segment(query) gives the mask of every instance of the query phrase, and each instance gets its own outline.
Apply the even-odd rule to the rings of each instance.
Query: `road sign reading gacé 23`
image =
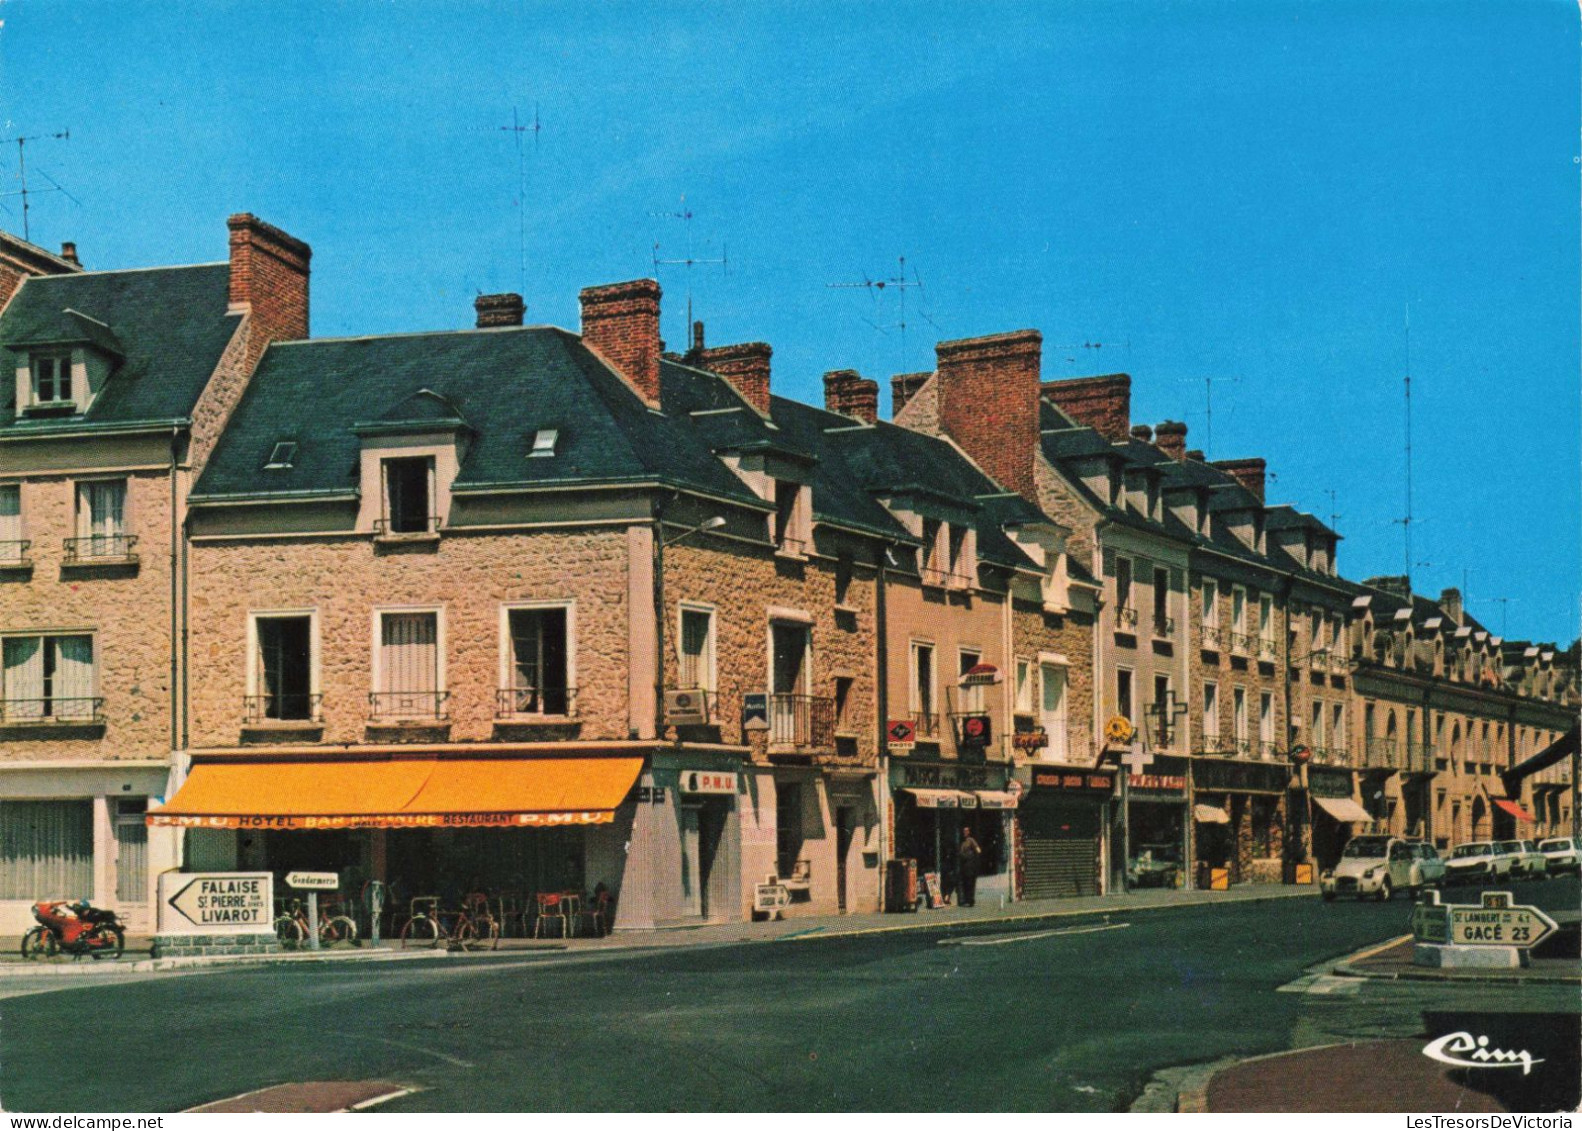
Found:
[[[1414,937],[1420,942],[1464,946],[1503,946],[1523,948],[1533,947],[1558,929],[1556,923],[1539,908],[1527,905],[1515,905],[1509,892],[1483,892],[1480,905],[1440,904],[1438,892],[1427,892],[1427,901],[1414,908],[1412,919]]]

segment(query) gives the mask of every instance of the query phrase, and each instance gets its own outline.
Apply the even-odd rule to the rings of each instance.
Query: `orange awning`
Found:
[[[1494,798],[1494,804],[1512,816],[1522,821],[1533,822],[1537,819],[1517,802],[1504,799]]]
[[[643,767],[642,758],[580,758],[198,763],[169,803],[148,813],[147,823],[158,827],[279,829],[521,827],[609,823]]]

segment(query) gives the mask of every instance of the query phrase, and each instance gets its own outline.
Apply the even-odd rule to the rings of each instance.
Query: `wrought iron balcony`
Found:
[[[11,698],[0,700],[0,723],[75,724],[95,724],[103,722],[102,708],[104,699],[100,697],[48,697],[44,698]]]
[[[1277,756],[1278,748],[1275,742],[1268,740],[1259,740],[1256,744],[1258,756],[1265,760],[1272,760]]]
[[[770,728],[768,740],[771,746],[782,746],[828,748],[834,745],[836,705],[834,698],[787,693],[772,693],[769,697],[769,718]]]
[[[412,721],[447,721],[446,704],[449,697],[449,691],[401,691],[397,692],[374,692],[369,694],[370,721],[375,723]]]
[[[930,587],[950,589],[965,589],[970,587],[972,581],[967,574],[940,569],[930,566],[924,566],[920,571],[922,584]]]
[[[520,719],[524,717],[543,717],[570,718],[576,715],[576,689],[564,686],[548,686],[544,687],[517,687],[500,689],[497,694],[497,705],[496,714],[498,719]]]
[[[322,694],[295,693],[275,695],[268,694],[243,697],[243,722],[248,725],[275,722],[295,721],[316,723],[322,721],[321,710]]]
[[[1394,739],[1371,737],[1366,740],[1365,765],[1370,768],[1382,768],[1397,769],[1401,767],[1398,741]]]
[[[1419,743],[1409,743],[1405,745],[1406,761],[1406,769],[1413,772],[1433,772],[1434,751],[1432,745]]]
[[[1230,635],[1231,646],[1233,652],[1242,655],[1250,655],[1256,648],[1258,643],[1257,638],[1244,632],[1232,631]]]
[[[1138,610],[1134,607],[1121,605],[1116,608],[1117,624],[1134,630],[1138,622]]]
[[[1202,648],[1218,651],[1222,645],[1222,635],[1218,624],[1205,624],[1202,628]]]
[[[780,536],[775,539],[775,552],[779,556],[802,559],[807,557],[810,545],[804,540],[790,536]]]
[[[1260,637],[1258,643],[1258,652],[1260,659],[1268,660],[1272,660],[1276,657],[1277,647],[1276,641],[1272,638],[1266,637]]]
[[[0,569],[22,567],[31,565],[29,553],[32,544],[30,540],[0,540]]]
[[[1220,734],[1216,731],[1205,731],[1201,737],[1201,752],[1207,754],[1215,754],[1226,753]]]
[[[64,539],[64,563],[68,565],[107,562],[117,563],[135,560],[135,547],[139,539],[135,535],[111,534]]]
[[[916,736],[923,739],[937,740],[940,734],[941,716],[938,712],[912,712],[916,727]]]
[[[1155,637],[1168,637],[1174,634],[1175,628],[1175,621],[1173,617],[1156,615],[1153,621]]]

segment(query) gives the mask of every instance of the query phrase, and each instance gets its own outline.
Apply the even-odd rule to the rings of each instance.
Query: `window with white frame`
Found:
[[[1311,706],[1311,725],[1308,740],[1311,747],[1322,749],[1326,747],[1325,738],[1325,704],[1315,701]]]
[[[1154,689],[1150,715],[1155,745],[1162,748],[1173,747],[1175,734],[1174,701],[1171,680],[1168,675],[1156,674],[1154,678]]]
[[[1134,710],[1134,691],[1133,670],[1125,668],[1116,668],[1116,713],[1131,722],[1135,729],[1137,720]]]
[[[76,486],[76,537],[71,547],[71,557],[80,558],[124,557],[130,555],[134,542],[127,532],[126,511],[127,481],[123,479],[80,481]]]
[[[65,404],[73,401],[72,363],[70,353],[41,353],[31,357],[32,403],[40,405]]]
[[[1233,689],[1233,722],[1238,751],[1243,752],[1247,750],[1249,740],[1248,729],[1248,718],[1246,692],[1244,688],[1238,686]]]
[[[1276,742],[1275,733],[1274,703],[1272,693],[1261,692],[1259,702],[1259,731],[1260,753],[1265,759],[1273,757]]]
[[[1170,598],[1170,571],[1165,568],[1155,568],[1153,572],[1153,592],[1154,604],[1153,615],[1155,636],[1168,637],[1175,631]]]
[[[1117,556],[1115,560],[1117,614],[1121,627],[1134,627],[1136,620],[1136,613],[1132,588],[1133,577],[1131,559]]]
[[[1247,632],[1247,595],[1244,589],[1238,586],[1232,588],[1231,598],[1232,614],[1233,651],[1245,652],[1249,638]]]
[[[95,642],[90,634],[55,635],[21,635],[5,637],[0,647],[3,652],[3,667],[0,671],[0,717],[8,721],[91,721],[97,718],[100,701],[96,696]]]
[[[1330,749],[1342,752],[1346,751],[1347,747],[1345,707],[1341,704],[1332,704],[1330,739]]]
[[[45,892],[60,896],[82,896],[94,892],[93,804],[92,800],[0,801],[0,900],[36,900]]]
[[[1206,751],[1220,750],[1221,734],[1220,730],[1218,686],[1216,682],[1206,680],[1203,691],[1203,746]]]
[[[1259,594],[1258,614],[1259,630],[1258,634],[1260,654],[1271,658],[1275,653],[1276,645],[1273,612],[1272,596],[1268,594]]]
[[[252,684],[246,706],[246,721],[279,720],[311,720],[318,717],[318,700],[315,686],[313,656],[313,622],[311,614],[255,614],[252,619],[254,655]]]
[[[916,718],[919,735],[931,737],[936,734],[938,725],[936,688],[935,649],[933,643],[913,641],[911,645],[911,673],[910,706]]]
[[[20,483],[0,484],[0,562],[18,561],[25,557],[23,539]]]
[[[1217,580],[1204,578],[1201,589],[1201,619],[1205,634],[1205,641],[1210,644],[1218,644],[1219,617],[1218,612],[1218,589]]]
[[[958,656],[957,702],[961,713],[980,713],[984,712],[985,688],[982,684],[962,685],[968,673],[981,662],[982,655],[980,651],[971,649],[960,649]]]
[[[810,548],[811,534],[811,489],[805,485],[786,480],[774,480],[774,497],[775,511],[772,517],[774,542],[779,553],[790,556],[804,556]]]
[[[1019,658],[1015,662],[1015,689],[1014,693],[1015,713],[1025,715],[1034,714],[1033,683],[1033,667],[1029,660]]]
[[[439,615],[437,611],[379,612],[379,626],[376,689],[372,696],[373,716],[379,719],[431,719],[443,717],[446,694],[443,688],[439,636]]]
[[[1041,700],[1040,705],[1041,724],[1047,736],[1047,743],[1042,752],[1041,757],[1052,760],[1063,760],[1069,754],[1069,744],[1067,731],[1067,668],[1063,665],[1045,662],[1040,665]]]
[[[710,607],[683,604],[680,610],[679,639],[679,688],[713,692],[715,685],[714,614]]]
[[[571,677],[570,626],[569,607],[565,603],[524,607],[509,607],[505,610],[508,683],[503,692],[505,712],[514,715],[544,715],[565,716],[571,714],[575,691]]]

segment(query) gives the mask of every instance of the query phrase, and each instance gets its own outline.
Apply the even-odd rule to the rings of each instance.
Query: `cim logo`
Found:
[[[1524,1076],[1529,1075],[1533,1065],[1543,1063],[1543,1058],[1533,1058],[1527,1050],[1513,1052],[1489,1047],[1489,1038],[1485,1036],[1474,1037],[1466,1031],[1458,1031],[1436,1039],[1424,1047],[1423,1054],[1431,1059],[1458,1067],[1491,1069],[1520,1067]]]

